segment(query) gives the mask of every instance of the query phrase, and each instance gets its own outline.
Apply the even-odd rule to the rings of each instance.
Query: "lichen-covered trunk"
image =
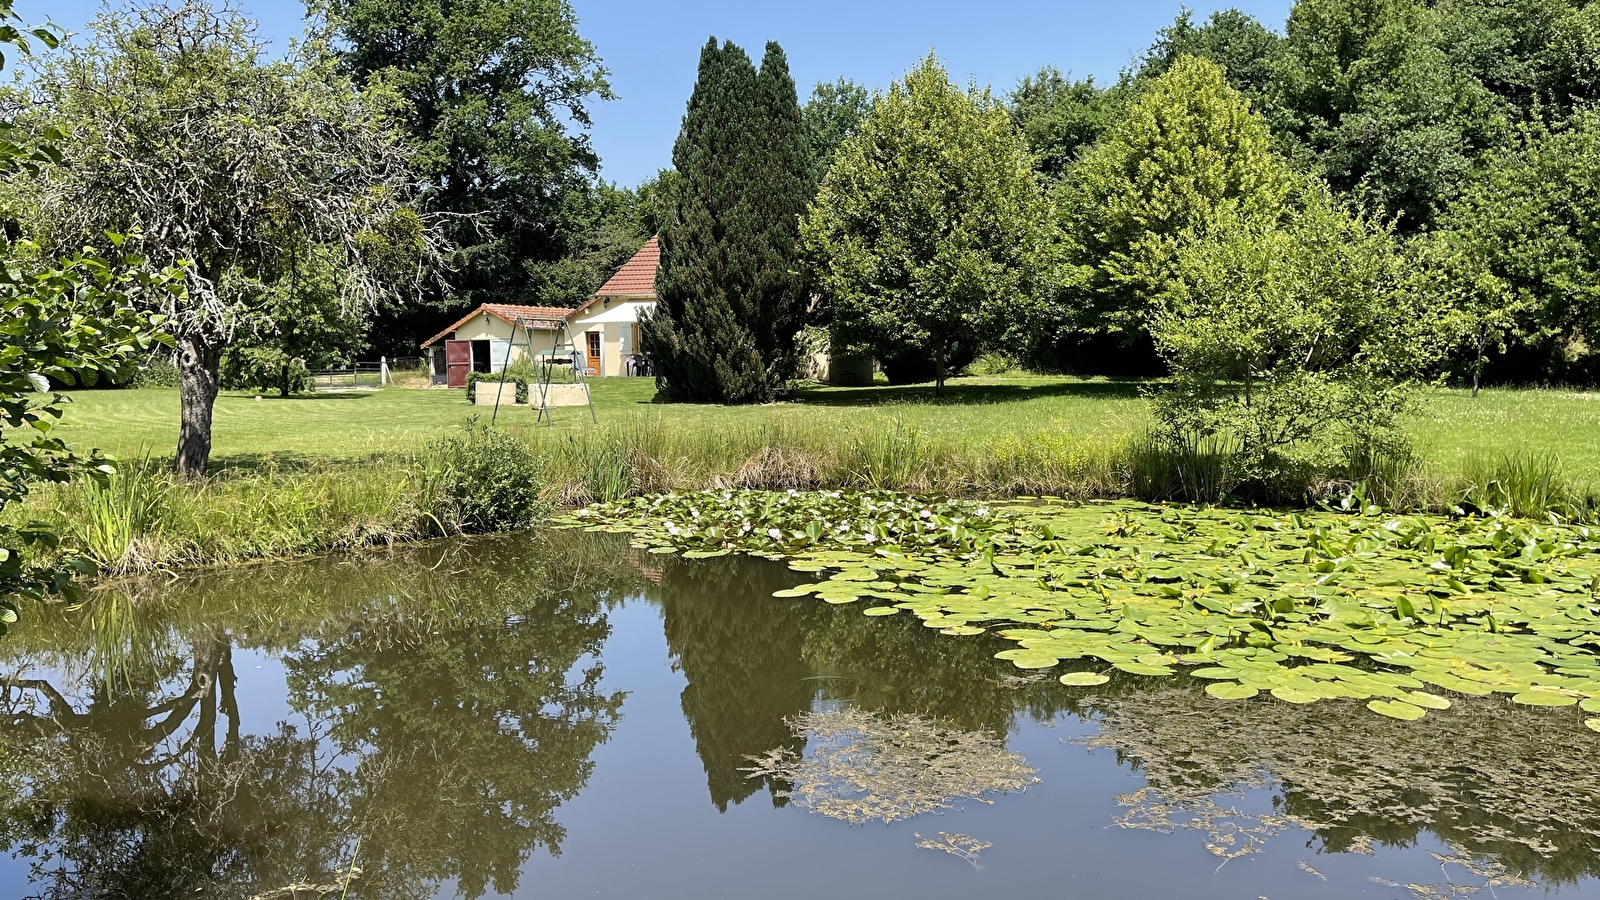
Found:
[[[220,343],[209,341],[199,336],[185,336],[178,340],[180,385],[180,429],[175,464],[176,473],[186,478],[197,479],[205,476],[212,444],[212,417],[219,386]]]

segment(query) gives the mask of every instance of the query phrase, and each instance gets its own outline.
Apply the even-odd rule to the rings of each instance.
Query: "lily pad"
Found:
[[[1442,710],[1451,708],[1452,704],[1449,699],[1436,695],[1420,691],[1411,691],[1406,694],[1403,702],[1428,709]]]
[[[879,617],[897,614],[900,610],[896,607],[892,606],[879,606],[869,608],[863,611],[863,614],[867,616]]]
[[[1306,704],[1313,703],[1323,698],[1323,693],[1312,691],[1280,686],[1272,688],[1270,693],[1279,700],[1296,704]]]
[[[1154,677],[1174,674],[1174,670],[1167,666],[1146,664],[1133,661],[1115,662],[1115,669],[1131,674]]]
[[[1511,698],[1514,703],[1531,706],[1552,707],[1562,707],[1576,705],[1578,698],[1559,693],[1542,691],[1525,691],[1516,694]]]
[[[1368,702],[1367,708],[1379,714],[1392,718],[1409,721],[1422,718],[1426,713],[1425,709],[1406,702],[1395,700],[1373,700]]]
[[[1207,685],[1206,690],[1207,694],[1218,699],[1235,700],[1249,699],[1255,697],[1260,692],[1256,688],[1234,682],[1225,682],[1219,681]]]
[[[1600,732],[1600,718],[1589,718],[1584,721],[1584,725],[1588,728],[1597,732]]]
[[[1060,676],[1059,680],[1063,685],[1072,686],[1092,686],[1104,684],[1110,681],[1110,677],[1103,674],[1091,672],[1072,672]]]
[[[1502,693],[1524,705],[1585,705],[1584,712],[1600,714],[1600,619],[1594,608],[1594,586],[1600,583],[1600,531],[1556,521],[1534,522],[1489,515],[1454,520],[1425,516],[1387,517],[1310,512],[1251,514],[1134,502],[983,504],[878,491],[779,492],[721,490],[632,497],[590,507],[555,523],[629,534],[642,550],[700,558],[734,552],[786,560],[794,571],[817,572],[825,584],[797,586],[777,596],[806,596],[839,604],[872,597],[874,616],[904,609],[945,634],[1028,634],[1018,661],[1041,668],[1055,660],[1094,657],[1128,672],[1155,677],[1177,674],[1180,662],[1198,664],[1189,674],[1218,683],[1225,694],[1272,690],[1293,700],[1356,697],[1402,717],[1450,702],[1445,695]]]

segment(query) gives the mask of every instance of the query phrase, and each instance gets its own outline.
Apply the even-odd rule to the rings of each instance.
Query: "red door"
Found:
[[[462,388],[466,386],[468,374],[472,367],[472,341],[447,340],[445,346],[447,377],[447,387]]]

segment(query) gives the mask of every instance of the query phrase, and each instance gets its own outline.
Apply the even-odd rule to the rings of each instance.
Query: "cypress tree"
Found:
[[[803,322],[807,296],[796,258],[798,216],[809,200],[808,155],[794,86],[781,47],[769,44],[760,74],[741,48],[711,39],[702,50],[698,77],[672,157],[678,177],[661,237],[662,261],[656,284],[659,301],[655,314],[641,322],[641,346],[655,362],[658,387],[669,400],[709,402],[767,402],[780,393],[796,369],[795,336]]]

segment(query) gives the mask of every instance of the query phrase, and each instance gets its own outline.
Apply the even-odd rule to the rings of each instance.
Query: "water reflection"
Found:
[[[362,897],[433,897],[437,884],[451,880],[465,897],[514,890],[523,861],[539,847],[558,854],[564,833],[552,814],[590,778],[592,750],[609,737],[624,697],[599,690],[609,602],[626,594],[639,574],[590,541],[559,538],[570,546],[533,554],[514,541],[436,547],[377,562],[248,570],[142,596],[104,596],[86,620],[65,619],[18,632],[5,645],[3,746],[8,789],[0,831],[4,848],[34,857],[35,887],[42,896],[83,898],[248,897],[297,887],[303,893],[343,884],[354,859]],[[282,663],[292,717],[261,733],[243,731],[232,660],[238,651],[268,652]]]
[[[1130,801],[1193,809],[1217,795],[1269,784],[1275,791],[1275,809],[1294,824],[1312,831],[1324,853],[1370,852],[1370,846],[1412,847],[1431,835],[1456,851],[1456,857],[1491,864],[1517,879],[1531,879],[1549,888],[1600,875],[1600,772],[1594,768],[1595,736],[1578,725],[1571,710],[1544,710],[1515,706],[1503,697],[1461,698],[1454,708],[1408,724],[1359,716],[1337,704],[1209,703],[1198,685],[1151,687],[1148,683],[1123,686],[1086,702],[1083,712],[1101,715],[1101,731],[1089,744],[1109,748],[1143,773],[1151,791]]]
[[[1445,843],[1472,865],[1557,887],[1600,875],[1600,774],[1591,770],[1594,740],[1573,710],[1532,710],[1481,697],[1409,724],[1381,720],[1339,703],[1215,702],[1185,683],[1127,677],[1087,691],[1029,677],[993,657],[994,639],[941,636],[909,617],[864,618],[858,609],[769,596],[801,579],[777,564],[733,557],[690,562],[631,551],[616,536],[561,532],[259,569],[106,593],[76,615],[32,616],[0,644],[0,848],[32,864],[35,897],[240,899],[332,896],[377,899],[525,892],[529,860],[559,855],[568,839],[562,814],[595,779],[596,753],[617,731],[638,678],[683,679],[670,724],[686,730],[706,780],[693,808],[637,810],[664,830],[697,815],[720,819],[783,804],[784,783],[747,777],[751,756],[808,749],[785,720],[812,711],[858,710],[917,717],[1002,740],[1070,715],[1095,721],[1099,733],[1090,741],[1142,775],[1148,790],[1091,817],[1098,828],[1126,815],[1213,814],[1221,796],[1259,786],[1273,795],[1271,815],[1235,818],[1236,828],[1306,828],[1326,854]],[[642,598],[658,608],[671,665],[650,659],[628,681],[606,680],[624,652],[612,638],[619,603]],[[1050,788],[1069,798],[1087,769],[1083,748],[1048,740],[1055,757],[1028,756]],[[1061,809],[1028,804],[1026,795],[998,801],[1033,834],[1051,836]],[[674,752],[666,723],[618,766],[650,767],[640,754]],[[786,808],[773,821],[806,815]]]

